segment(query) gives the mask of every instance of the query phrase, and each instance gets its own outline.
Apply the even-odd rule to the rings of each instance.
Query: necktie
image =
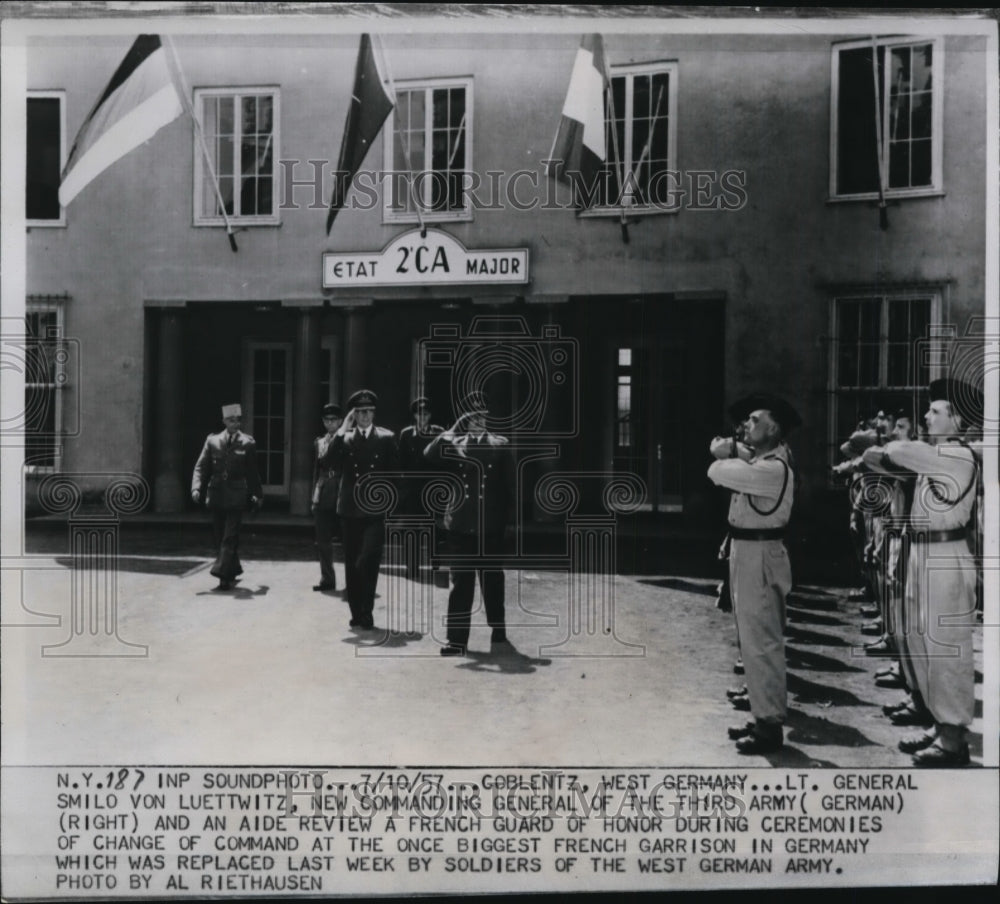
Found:
[[[226,446],[227,450],[232,448],[233,442],[234,434],[230,433],[227,436]]]

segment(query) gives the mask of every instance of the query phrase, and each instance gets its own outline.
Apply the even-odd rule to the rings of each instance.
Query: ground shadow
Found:
[[[851,646],[848,642],[838,636],[798,627],[794,625],[787,625],[785,631],[785,636],[790,642],[804,644],[812,646],[825,646],[842,647]]]
[[[868,670],[859,667],[853,666],[843,661],[808,650],[799,649],[794,647],[786,647],[786,661],[788,668],[799,670],[837,672],[863,672]]]
[[[855,728],[818,717],[808,715],[799,710],[791,709],[788,713],[788,718],[786,723],[788,739],[797,743],[823,746],[827,745],[856,748],[880,746]]]
[[[718,595],[719,582],[717,581],[707,583],[691,581],[680,578],[671,578],[653,579],[637,578],[636,583],[667,589],[674,589],[706,596],[714,597]]]
[[[206,563],[206,559],[184,559],[150,558],[120,554],[113,558],[115,570],[120,572],[139,573],[174,576],[180,576]],[[75,567],[74,558],[66,556],[58,556],[55,560],[58,565],[68,568]]]
[[[796,702],[836,706],[859,706],[872,707],[877,704],[861,699],[849,691],[814,682],[795,674],[788,674],[787,679],[788,692],[795,695]]]
[[[530,674],[536,671],[538,666],[548,666],[552,663],[551,659],[531,657],[511,647],[502,652],[467,651],[468,661],[461,662],[459,668],[475,672],[487,672],[497,674]]]
[[[787,744],[778,751],[763,755],[772,767],[795,768],[835,768],[839,766],[835,762],[817,758],[807,754],[803,751]]]
[[[371,650],[384,649],[400,649],[423,640],[425,635],[415,632],[390,632],[383,628],[364,629],[356,627],[351,627],[352,634],[343,638],[343,642],[352,646]]]

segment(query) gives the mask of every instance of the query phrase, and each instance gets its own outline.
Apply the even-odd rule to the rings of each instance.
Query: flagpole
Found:
[[[386,75],[393,98],[393,109],[395,114],[396,94],[395,84],[389,60],[384,48],[384,44],[380,33],[375,33],[375,36]],[[422,214],[420,201],[415,206],[421,238],[426,238],[427,232],[427,227]],[[402,148],[408,173],[413,172],[410,154],[409,141],[408,136],[405,142],[401,141]],[[412,198],[412,184],[409,188],[410,197]]]
[[[209,172],[221,214],[225,224],[227,235],[231,248],[234,253],[238,251],[233,228],[228,216],[215,171],[200,124],[191,104],[188,94],[189,88],[172,37],[168,34],[163,34],[164,41],[169,45],[182,90],[182,103],[191,119]]]
[[[663,87],[661,84],[659,91],[653,117],[650,124],[650,130],[641,154],[635,169],[632,173],[632,180],[637,186],[641,168],[644,163],[646,158],[650,151],[652,138],[658,118],[662,100],[663,91]]]
[[[623,171],[624,165],[621,159],[617,140],[616,117],[613,93],[612,80],[606,54],[603,50],[603,38],[602,40],[602,61],[604,68],[606,91],[611,117],[611,124],[612,142],[615,159],[615,171],[618,177],[620,216],[621,229],[623,242],[629,244],[629,237],[624,206],[622,199],[624,175]]]
[[[874,92],[875,117],[877,152],[879,211],[880,228],[884,230],[888,229],[887,207],[885,197],[885,185],[883,135],[883,111],[880,102],[880,85],[878,75],[876,36],[872,35],[871,39],[872,43],[872,67]]]

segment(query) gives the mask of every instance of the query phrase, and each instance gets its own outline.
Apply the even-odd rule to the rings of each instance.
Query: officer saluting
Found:
[[[976,568],[967,541],[976,496],[977,466],[972,450],[960,439],[965,429],[982,421],[983,394],[967,384],[950,378],[933,381],[929,388],[930,403],[925,418],[928,442],[895,440],[886,445],[884,453],[886,467],[896,466],[918,474],[907,532],[911,543],[906,574],[904,610],[916,621],[906,626],[907,647],[918,690],[935,723],[931,732],[910,740],[902,748],[914,753],[913,764],[919,767],[963,766],[970,762],[966,733],[974,714],[973,621],[975,617]]]
[[[351,611],[350,626],[372,630],[374,601],[384,545],[385,518],[361,507],[355,497],[356,485],[365,475],[380,471],[392,471],[397,468],[398,456],[395,436],[391,431],[374,425],[377,396],[367,388],[354,393],[347,401],[349,412],[332,439],[327,459],[331,467],[342,474],[336,509],[341,519],[345,560],[346,592]]]
[[[410,406],[413,423],[402,430],[399,437],[399,464],[401,471],[416,474],[425,473],[432,467],[423,454],[432,439],[443,432],[443,427],[431,423],[431,406],[428,398],[422,396],[413,400]],[[427,480],[416,476],[407,477],[404,485],[405,489],[399,511],[408,515],[421,515],[425,512],[421,496]],[[419,577],[421,550],[417,548],[407,550],[407,576],[413,581]]]
[[[240,430],[242,412],[239,403],[221,407],[225,428],[221,433],[208,435],[194,469],[191,490],[192,500],[198,505],[207,485],[206,506],[212,514],[213,537],[218,553],[210,573],[220,579],[216,590],[229,590],[243,570],[239,558],[239,532],[244,511],[248,503],[256,510],[262,503],[262,489],[256,462],[256,445],[253,437]]]
[[[783,539],[792,508],[795,479],[789,450],[783,441],[787,432],[802,422],[790,404],[775,396],[760,394],[745,399],[730,410],[739,421],[745,419],[745,446],[734,438],[715,437],[709,448],[716,460],[708,469],[709,479],[733,491],[729,513],[731,592],[753,721],[745,726],[728,730],[741,754],[771,753],[783,747],[783,725],[786,717],[787,693],[784,642],[785,600],[792,584],[791,570]]]
[[[336,581],[333,563],[333,539],[337,524],[337,501],[340,483],[340,474],[333,466],[330,455],[333,438],[343,421],[343,412],[339,405],[329,403],[322,408],[322,419],[326,432],[314,441],[315,459],[311,505],[315,521],[315,534],[321,575],[319,584],[313,586],[314,591],[336,591]]]

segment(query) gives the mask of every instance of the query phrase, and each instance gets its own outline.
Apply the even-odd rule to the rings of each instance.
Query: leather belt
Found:
[[[922,543],[934,543],[951,542],[961,540],[965,540],[967,536],[967,531],[965,527],[948,530],[932,531],[923,531],[912,529],[908,529],[907,534],[911,542]]]
[[[785,535],[785,528],[763,529],[746,529],[730,527],[729,534],[732,539],[758,541],[777,540],[784,539]]]

